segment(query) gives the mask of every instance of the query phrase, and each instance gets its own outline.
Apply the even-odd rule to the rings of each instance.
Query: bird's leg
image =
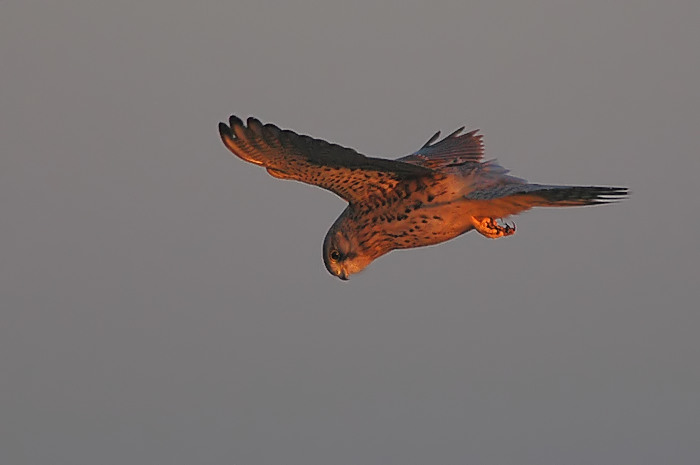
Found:
[[[476,230],[483,235],[488,238],[494,239],[509,236],[514,234],[516,230],[515,223],[511,226],[506,223],[504,227],[497,223],[497,219],[488,217],[472,217],[472,221]]]

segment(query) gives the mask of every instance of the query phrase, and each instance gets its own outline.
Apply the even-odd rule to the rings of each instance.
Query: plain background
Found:
[[[583,464],[700,464],[700,306],[699,253],[700,3],[696,1],[374,2],[119,1],[0,2],[0,461],[4,464]],[[517,218],[518,234],[492,242],[473,232],[440,246],[391,253],[345,283],[327,274],[320,259],[323,236],[345,203],[330,193],[303,184],[273,179],[263,170],[231,156],[220,142],[216,125],[233,112],[359,149],[364,154],[394,158],[416,150],[438,129],[448,132],[463,124],[484,131],[487,151],[515,174],[535,182],[630,186],[633,197],[616,206],[532,211]]]

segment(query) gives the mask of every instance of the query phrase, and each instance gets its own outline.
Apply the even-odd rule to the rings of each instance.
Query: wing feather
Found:
[[[354,150],[287,130],[283,130],[272,124],[263,124],[255,118],[247,118],[247,126],[237,116],[230,116],[229,125],[220,122],[219,131],[224,145],[240,158],[251,163],[265,167],[272,176],[283,179],[291,179],[318,186],[331,191],[351,203],[359,203],[373,195],[380,195],[394,188],[400,181],[432,174],[432,170],[426,167],[394,160],[367,157]]]
[[[412,154],[398,160],[427,167],[432,169],[459,166],[469,163],[477,163],[482,160],[484,152],[483,137],[481,134],[477,134],[478,130],[474,130],[465,134],[461,134],[465,127],[461,127],[443,139],[438,142],[434,143],[440,135],[440,131],[433,135],[419,150]]]

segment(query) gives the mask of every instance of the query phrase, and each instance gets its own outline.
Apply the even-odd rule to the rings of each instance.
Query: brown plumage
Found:
[[[627,195],[627,188],[588,186],[564,186],[531,184],[512,176],[494,160],[483,162],[483,138],[475,130],[461,135],[463,127],[436,143],[439,131],[417,152],[397,160],[366,157],[351,149],[306,136],[249,118],[246,125],[238,117],[230,116],[229,125],[219,123],[220,136],[226,147],[243,160],[265,167],[272,176],[282,179],[292,179],[328,189],[350,203],[327,233],[323,248],[324,263],[329,272],[342,279],[362,270],[375,259],[391,250],[436,244],[453,238],[473,229],[492,239],[515,234],[515,226],[499,225],[499,220],[538,206],[574,206],[602,204],[621,199]]]

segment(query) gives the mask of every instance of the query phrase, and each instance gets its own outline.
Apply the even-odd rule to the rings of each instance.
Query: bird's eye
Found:
[[[340,255],[339,251],[334,249],[334,250],[331,251],[329,256],[332,261],[336,262],[340,260]]]

